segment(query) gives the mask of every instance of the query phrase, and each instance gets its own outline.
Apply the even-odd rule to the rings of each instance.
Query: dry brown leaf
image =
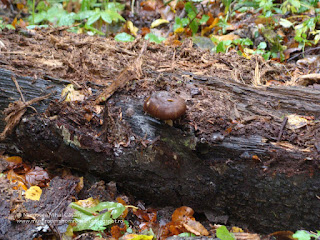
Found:
[[[208,236],[209,234],[209,233],[205,227],[200,223],[197,221],[190,219],[188,219],[185,223],[181,224],[186,228],[186,230],[198,236]]]

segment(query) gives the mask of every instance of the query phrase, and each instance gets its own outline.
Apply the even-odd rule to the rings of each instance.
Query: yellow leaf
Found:
[[[185,29],[181,27],[179,28],[178,28],[173,32],[178,33],[182,33],[186,30]]]
[[[308,120],[302,116],[294,114],[292,114],[287,116],[288,118],[288,128],[292,130],[295,130],[304,127],[310,123],[312,122]]]
[[[37,186],[33,186],[29,188],[25,193],[25,198],[28,199],[32,200],[39,201],[41,196],[42,192],[41,188]]]
[[[230,232],[237,233],[243,233],[244,232],[243,229],[239,228],[240,227],[233,226],[230,231]]]
[[[153,238],[153,236],[145,235],[131,234],[127,234],[121,237],[122,240],[152,240]]]
[[[211,36],[216,38],[216,39],[220,41],[233,40],[241,38],[237,35],[231,34],[227,34],[229,35],[221,35],[223,36],[217,35],[211,35]]]
[[[99,205],[99,201],[98,199],[94,199],[91,197],[89,198],[84,200],[80,200],[76,202],[75,203],[83,207],[88,208],[96,206],[98,203]]]
[[[63,97],[65,97],[65,101],[83,101],[85,96],[78,91],[73,88],[75,87],[71,84],[69,84],[62,90],[61,95]]]
[[[138,235],[130,239],[133,240],[152,240],[153,238],[153,236],[145,235]]]
[[[79,181],[75,189],[78,194],[81,190],[82,190],[84,186],[83,177],[79,177]]]
[[[11,162],[17,165],[17,164],[21,164],[22,162],[22,158],[18,156],[13,156],[5,158],[6,161]]]
[[[126,26],[127,24],[127,28],[131,31],[129,32],[135,36],[137,36],[137,33],[139,29],[136,27],[135,27],[131,21],[127,21]]]
[[[169,21],[165,19],[158,19],[154,21],[153,21],[151,25],[151,28],[153,28],[157,27],[162,24],[166,24],[170,22]]]

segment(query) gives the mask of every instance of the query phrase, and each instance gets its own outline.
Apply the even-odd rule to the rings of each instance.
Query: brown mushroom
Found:
[[[185,113],[186,109],[186,105],[185,100],[180,97],[176,94],[165,91],[160,91],[158,92],[154,92],[151,96],[147,98],[144,104],[144,111],[148,113],[152,116],[161,120],[173,120],[177,119],[183,115]]]

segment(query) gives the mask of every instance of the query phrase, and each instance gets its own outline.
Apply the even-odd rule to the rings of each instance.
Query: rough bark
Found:
[[[110,129],[105,131],[107,139],[109,134],[120,135],[125,131],[131,142],[127,145],[107,143],[103,138],[97,139],[86,132],[86,128],[78,128],[66,121],[67,116],[58,114],[58,118],[49,118],[39,113],[25,116],[11,137],[12,141],[22,152],[25,158],[50,165],[62,165],[98,176],[103,179],[116,181],[120,189],[130,193],[136,197],[156,206],[170,205],[175,206],[187,205],[200,212],[204,212],[210,221],[221,223],[222,219],[242,227],[248,226],[252,230],[262,233],[268,233],[278,230],[295,230],[303,228],[315,230],[320,219],[320,208],[318,195],[320,191],[320,179],[316,147],[307,152],[301,148],[285,148],[269,140],[265,141],[265,137],[253,131],[252,135],[226,135],[217,139],[202,137],[197,135],[186,126],[176,125],[171,127],[145,114],[142,109],[143,98],[131,96],[124,91],[113,95],[106,105],[108,110],[105,115],[104,122],[109,122],[113,108],[121,108],[124,121],[114,118]],[[320,109],[320,92],[304,88],[275,87],[271,88],[256,88],[223,79],[193,77],[193,81],[200,87],[208,88],[218,94],[231,96],[236,108],[234,115],[254,114],[259,117],[272,116],[271,125],[281,126],[281,117],[288,112],[319,117]],[[60,83],[39,79],[34,84],[30,83],[31,78],[16,77],[27,98],[37,97],[53,90],[46,87],[53,85],[59,91],[62,87]],[[0,105],[1,111],[10,102],[19,98],[13,83],[10,79],[10,72],[1,70],[1,91]],[[45,110],[49,101],[44,101],[38,106],[39,112]],[[284,171],[289,167],[293,171]],[[58,93],[52,98],[59,98]]]

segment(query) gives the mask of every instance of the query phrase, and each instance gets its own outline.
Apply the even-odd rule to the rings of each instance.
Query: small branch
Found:
[[[52,94],[50,93],[44,96],[38,97],[26,102],[23,102],[19,100],[9,104],[9,106],[3,111],[6,116],[5,118],[6,124],[5,128],[1,134],[0,132],[0,141],[4,140],[13,130],[19,123],[21,119],[27,110],[27,107],[29,107],[33,104],[37,102],[41,101],[47,98]]]
[[[281,126],[277,140],[277,142],[280,142],[283,132],[284,129],[287,123],[288,119],[288,117],[285,117],[281,125]]]
[[[14,82],[17,89],[20,95],[23,102],[25,103],[25,99],[22,93],[19,85],[14,75],[12,75],[11,78],[13,82]]]

